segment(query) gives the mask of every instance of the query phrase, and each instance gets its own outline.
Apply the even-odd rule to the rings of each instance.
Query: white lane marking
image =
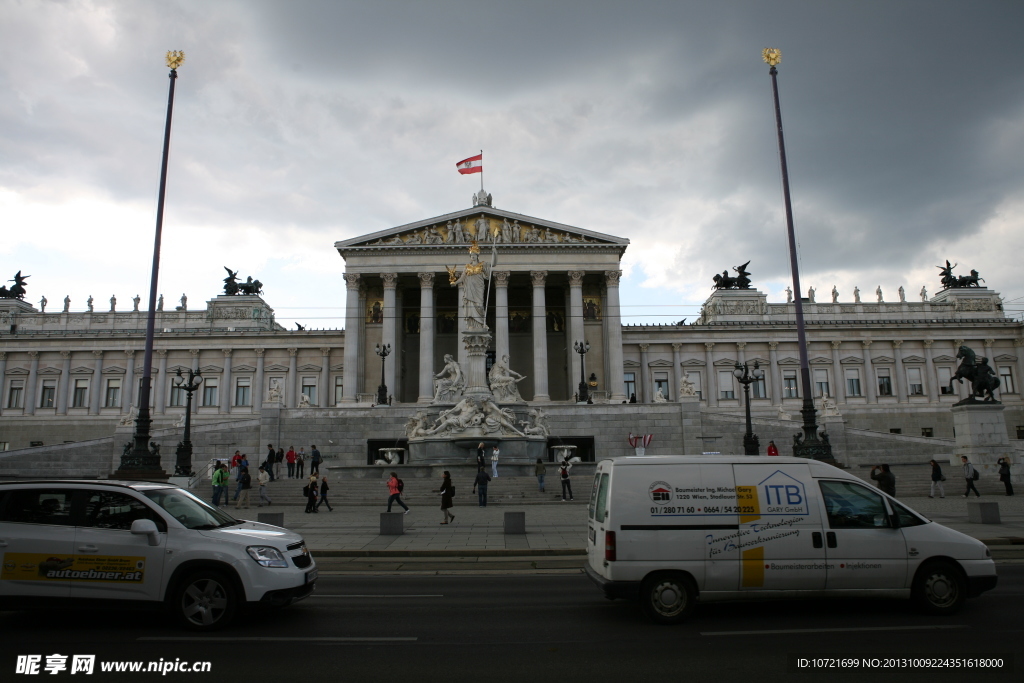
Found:
[[[139,637],[135,641],[166,642],[308,642],[312,641],[317,642],[412,642],[417,641],[418,637],[210,637],[206,636],[192,637],[154,637]]]
[[[399,595],[377,594],[314,594],[308,597],[319,598],[381,598],[385,599],[416,598],[440,598],[445,597],[441,594],[419,594]]]
[[[957,629],[968,628],[968,625],[923,625],[921,626],[864,627],[836,628],[794,629],[780,629],[749,631],[700,632],[700,635],[707,636],[759,635],[768,634],[828,633],[843,632],[890,631],[926,630],[943,629]]]

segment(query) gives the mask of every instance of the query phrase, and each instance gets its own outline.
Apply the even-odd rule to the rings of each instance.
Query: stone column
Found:
[[[0,351],[0,391],[1,393],[5,386],[6,358],[6,352]],[[0,415],[3,415],[3,410],[6,405],[5,397],[0,396]]]
[[[194,372],[198,372],[200,365],[200,361],[199,357],[200,353],[200,349],[190,349],[189,352],[192,357],[191,367]],[[192,409],[192,414],[198,414],[198,410],[202,402],[201,400],[202,392],[202,384],[199,389],[193,396]]]
[[[619,269],[604,272],[606,283],[606,298],[604,316],[606,322],[607,336],[605,343],[609,360],[608,363],[610,374],[606,383],[611,393],[610,402],[619,403],[629,398],[625,395],[622,344],[622,333],[621,310],[619,296],[619,283],[622,273]]]
[[[929,402],[938,402],[939,398],[937,383],[938,382],[933,362],[933,357],[932,346],[934,340],[927,339],[923,341],[925,351],[926,367],[926,376],[924,380],[927,394]]]
[[[466,330],[466,320],[463,314],[463,286],[461,283],[457,285],[457,338],[457,361],[461,367],[465,368],[467,364],[467,353],[463,341]]]
[[[682,372],[681,363],[681,351],[682,343],[672,343],[673,355],[673,370],[669,378],[671,390],[677,401],[680,400],[680,389],[679,380]]]
[[[400,393],[396,384],[396,368],[398,364],[398,355],[399,351],[396,339],[397,322],[399,314],[396,304],[396,293],[398,274],[389,272],[380,274],[383,281],[383,287],[384,305],[382,331],[382,345],[390,345],[392,353],[384,361],[384,376],[389,395],[394,396],[396,401]]]
[[[547,271],[531,271],[532,287],[532,325],[533,347],[534,401],[550,401],[548,390],[548,378],[545,287]]]
[[[95,361],[93,376],[90,386],[90,398],[89,415],[98,415],[100,410],[101,403],[102,387],[103,351],[94,349],[93,353]]]
[[[769,368],[771,384],[770,391],[772,405],[775,406],[781,405],[782,397],[782,382],[780,370],[778,363],[777,352],[778,341],[769,341]]]
[[[30,359],[30,366],[29,375],[26,384],[25,395],[24,414],[30,415],[34,415],[36,408],[36,389],[38,369],[39,362],[38,358],[39,352],[34,350],[28,352]]]
[[[638,399],[640,402],[647,403],[653,402],[652,380],[649,376],[649,344],[639,344],[640,356],[640,370],[637,379],[640,384],[639,391],[641,395]]]
[[[264,360],[265,348],[261,347],[255,347],[256,359],[256,368],[254,382],[252,404],[253,402],[253,412],[258,414],[261,411],[265,392],[264,383]]]
[[[165,414],[167,370],[167,349],[160,349],[155,351],[158,357],[158,368],[153,398],[155,411],[156,414]]]
[[[134,360],[135,350],[125,350],[126,362],[126,372],[124,382],[121,412],[125,414],[129,412],[135,396],[134,385],[134,374],[135,362]]]
[[[865,393],[867,403],[877,403],[877,391],[876,393],[877,382],[872,364],[870,347],[873,342],[870,340],[862,340],[865,378]]]
[[[1014,344],[1016,351],[1018,373],[1016,378],[1017,384],[1015,388],[1018,394],[1024,394],[1024,366],[1024,339],[1014,339]],[[2,364],[0,364],[0,379],[3,375]]]
[[[714,342],[705,342],[706,356],[705,360],[706,366],[706,384],[705,391],[709,407],[719,407],[719,397],[717,385],[717,375],[714,364],[713,353]]]
[[[580,355],[574,351],[576,341],[585,342],[585,335],[583,313],[582,281],[585,274],[583,271],[568,271],[570,291],[569,302],[569,327],[571,340],[569,344],[570,368],[570,387],[577,387],[580,374]],[[576,393],[575,389],[569,393]]]
[[[321,375],[320,381],[321,387],[321,395],[318,403],[319,407],[330,407],[329,389],[330,369],[330,347],[321,347],[320,350],[322,354]]]
[[[295,408],[297,404],[297,384],[298,380],[297,363],[297,358],[298,348],[288,348],[289,358],[289,365],[288,376],[286,380],[286,408]]]
[[[61,376],[58,379],[57,393],[56,413],[60,415],[67,415],[68,403],[68,398],[71,384],[70,379],[70,362],[71,352],[67,350],[63,350],[60,352],[63,359]],[[4,376],[0,373],[0,380]]]
[[[832,393],[838,405],[840,403],[846,404],[847,400],[845,386],[845,377],[843,369],[841,365],[840,352],[841,340],[831,340],[833,368],[833,377],[835,384],[835,388]]]
[[[359,294],[360,280],[360,275],[356,273],[345,273],[347,293],[346,300],[346,318],[344,342],[343,395],[343,402],[352,403],[357,401],[359,356],[361,343],[359,329],[359,323],[361,314]],[[260,401],[262,405],[262,395],[263,389],[261,385]],[[262,362],[262,353],[258,353],[259,359]],[[262,368],[261,364],[258,370],[260,377]]]
[[[433,372],[435,337],[434,280],[434,273],[424,272],[418,274],[421,287],[420,294],[420,339],[419,360],[418,403],[431,403],[433,399]],[[496,319],[500,328],[500,305]],[[506,312],[506,344],[507,348],[507,310]]]
[[[904,340],[895,340],[892,342],[894,351],[894,369],[896,376],[896,385],[898,401],[902,403],[908,401],[907,386],[905,371],[902,361],[902,355],[901,346]]]
[[[230,413],[233,402],[231,394],[232,392],[232,357],[233,349],[227,348],[221,350],[224,357],[224,366],[221,383],[222,387],[219,404],[219,413]]]
[[[507,271],[493,271],[495,290],[495,346],[496,360],[500,360],[505,355],[509,355],[509,325],[508,302],[508,284],[511,273]]]

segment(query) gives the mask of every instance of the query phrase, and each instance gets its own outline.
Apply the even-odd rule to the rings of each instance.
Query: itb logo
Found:
[[[657,504],[664,504],[670,502],[672,497],[672,488],[667,482],[661,481],[656,481],[649,486],[649,495],[652,501]]]

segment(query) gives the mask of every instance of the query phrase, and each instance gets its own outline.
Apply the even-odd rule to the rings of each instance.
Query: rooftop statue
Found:
[[[721,275],[716,274],[713,278],[715,283],[713,289],[751,289],[750,285],[751,281],[749,277],[752,274],[745,269],[751,263],[749,261],[732,269],[738,274],[734,277],[728,275],[728,271],[724,271]]]
[[[15,275],[13,280],[9,280],[15,283],[12,287],[0,286],[0,298],[24,300],[26,291],[25,286],[25,282],[29,276],[22,276],[20,269]]]
[[[969,276],[957,276],[952,273],[953,268],[957,267],[958,264],[951,264],[947,259],[944,266],[936,266],[940,271],[940,280],[944,289],[957,288],[981,287],[981,283],[986,281],[981,278],[976,270],[971,270]]]
[[[224,294],[229,296],[236,295],[258,295],[262,293],[262,283],[258,280],[254,280],[250,275],[245,282],[239,283],[237,279],[238,271],[233,271],[227,267],[223,267],[228,274],[228,277],[224,278]]]

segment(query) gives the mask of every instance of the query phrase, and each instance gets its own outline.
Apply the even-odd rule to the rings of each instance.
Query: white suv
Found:
[[[62,606],[81,601],[108,601],[112,606],[129,602],[168,607],[185,626],[199,631],[226,626],[241,606],[285,606],[312,594],[318,570],[300,535],[279,527],[236,519],[178,487],[160,483],[68,480],[0,483],[0,609],[20,609],[48,606]]]

